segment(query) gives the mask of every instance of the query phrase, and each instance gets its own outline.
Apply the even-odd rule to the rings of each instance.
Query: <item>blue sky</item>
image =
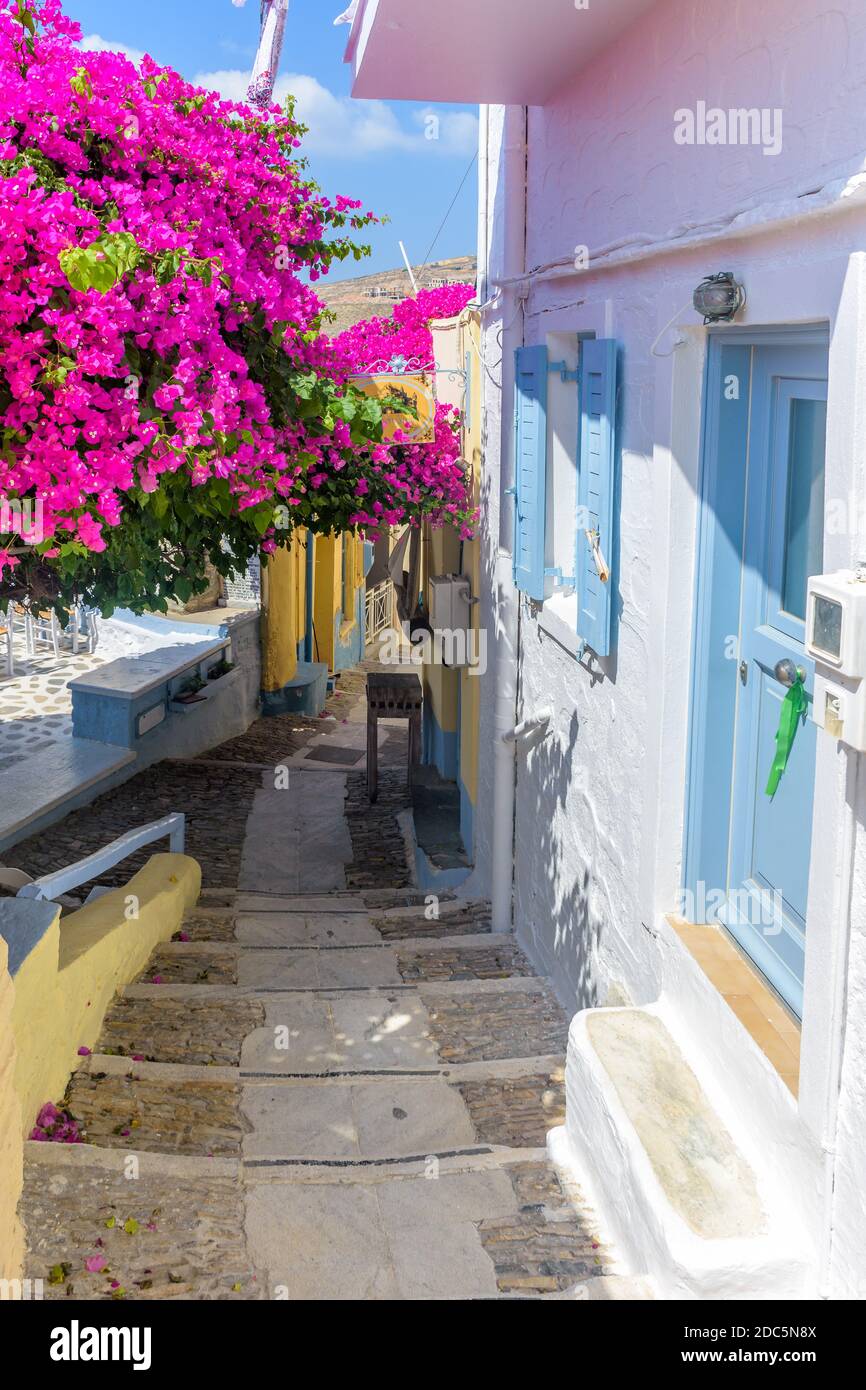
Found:
[[[349,96],[349,68],[342,60],[349,28],[331,23],[348,0],[291,0],[277,97],[290,88],[298,98],[298,113],[311,128],[305,144],[313,175],[327,193],[356,196],[379,215],[389,214],[392,222],[369,232],[374,254],[362,264],[335,268],[333,278],[396,267],[401,263],[397,240],[403,238],[413,262],[422,261],[476,149],[477,108],[446,106],[427,108],[409,103],[354,102]],[[125,47],[137,56],[146,50],[159,63],[172,66],[187,77],[243,100],[259,30],[259,2],[250,0],[238,8],[229,0],[128,0],[64,0],[67,12],[81,23],[85,37],[112,48]],[[476,172],[473,168],[433,252],[433,259],[470,253],[475,250]],[[439,119],[438,139],[425,138],[425,116],[433,110]]]

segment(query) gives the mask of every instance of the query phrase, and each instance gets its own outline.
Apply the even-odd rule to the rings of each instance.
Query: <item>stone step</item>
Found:
[[[27,1233],[26,1278],[42,1280],[42,1297],[66,1302],[117,1299],[245,1300],[269,1297],[264,1277],[251,1261],[244,1230],[244,1190],[238,1165],[225,1159],[135,1154],[135,1173],[130,1170],[130,1148],[108,1150],[89,1145],[64,1145],[26,1143],[24,1185],[20,1211]]]
[[[566,1126],[551,1133],[550,1152],[555,1161],[580,1178],[591,1172],[593,1204],[633,1273],[650,1276],[664,1298],[794,1298],[806,1296],[806,1253],[798,1217],[780,1201],[778,1174],[755,1172],[724,1125],[656,1007],[588,1009],[573,1018],[568,1039]]]
[[[91,1067],[74,1073],[64,1101],[84,1130],[89,1144],[131,1152],[155,1152],[191,1156],[239,1157],[250,1126],[242,1111],[242,1090],[237,1081],[205,1075],[194,1080],[172,1074],[170,1069],[156,1076],[142,1075],[134,1062],[124,1073],[103,1072]]]
[[[590,1279],[602,1279],[611,1269],[610,1259],[580,1194],[563,1183],[550,1164],[539,1158],[503,1164],[481,1157],[478,1166],[456,1169],[453,1165],[467,1160],[443,1160],[440,1167],[383,1177],[377,1170],[334,1170],[307,1181],[280,1173],[249,1187],[247,1225],[251,1252],[259,1266],[267,1268],[269,1286],[283,1286],[292,1300],[373,1299],[494,1299],[512,1293],[542,1297],[561,1294]]]

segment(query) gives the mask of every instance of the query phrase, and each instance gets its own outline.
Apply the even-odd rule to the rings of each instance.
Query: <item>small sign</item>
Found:
[[[353,384],[366,395],[381,400],[390,397],[406,402],[406,413],[389,409],[383,416],[384,437],[387,442],[432,443],[435,437],[435,395],[431,378],[425,373],[386,372],[352,377]],[[402,431],[405,441],[395,441],[395,435]]]
[[[164,721],[166,714],[165,704],[163,702],[145,711],[138,717],[137,734],[140,738]]]

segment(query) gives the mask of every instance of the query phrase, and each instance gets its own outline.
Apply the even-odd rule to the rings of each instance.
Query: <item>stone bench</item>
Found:
[[[748,1130],[740,1125],[735,1138],[704,1087],[654,1004],[643,1008],[599,1008],[580,1011],[571,1022],[566,1071],[567,1112],[566,1127],[551,1131],[548,1142],[552,1157],[587,1186],[597,1212],[634,1274],[650,1276],[663,1299],[807,1298],[808,1246],[794,1200],[777,1171],[753,1150],[747,1158]]]
[[[113,745],[73,737],[52,745],[40,752],[20,759],[2,773],[3,797],[0,806],[0,858],[5,849],[87,800],[93,788],[102,785],[135,761],[135,753]]]

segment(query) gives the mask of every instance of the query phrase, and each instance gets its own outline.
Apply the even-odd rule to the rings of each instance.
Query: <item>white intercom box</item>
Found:
[[[471,582],[467,577],[458,575],[433,576],[429,581],[430,595],[430,623],[435,631],[450,632],[467,631],[471,626],[471,611],[472,601]]]
[[[815,684],[811,714],[813,721],[832,736],[859,751],[866,751],[866,565],[856,569],[808,578],[805,651],[816,663]]]

